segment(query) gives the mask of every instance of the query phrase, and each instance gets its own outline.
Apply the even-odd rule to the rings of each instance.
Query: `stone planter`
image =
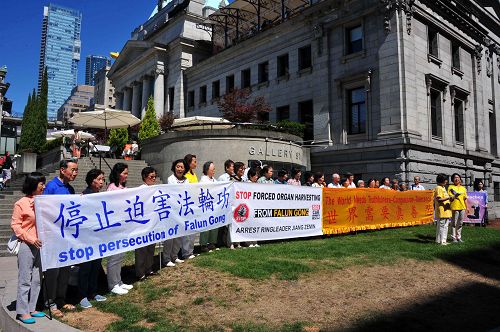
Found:
[[[21,157],[17,165],[17,173],[19,174],[28,173],[36,171],[37,154],[35,153],[31,153],[25,152],[23,153],[22,153]]]

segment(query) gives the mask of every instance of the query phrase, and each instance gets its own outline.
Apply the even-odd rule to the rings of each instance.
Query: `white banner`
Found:
[[[42,243],[41,256],[43,270],[76,264],[132,250],[158,242],[208,230],[230,224],[231,216],[231,207],[234,196],[232,183],[225,182],[215,184],[159,185],[85,195],[40,195],[35,197],[35,205],[38,235]]]
[[[234,202],[233,219],[231,226],[231,241],[237,242],[267,240],[302,237],[322,235],[322,189],[301,186],[242,183],[234,183],[235,198]]]

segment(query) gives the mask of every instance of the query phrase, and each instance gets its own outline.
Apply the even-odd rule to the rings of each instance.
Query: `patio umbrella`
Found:
[[[61,137],[70,137],[74,136],[74,129],[70,129],[68,130],[56,131],[51,133],[51,136],[56,138]],[[93,137],[95,136],[87,132],[80,131],[80,135],[81,139],[86,140],[95,138]]]
[[[105,108],[107,109],[101,110],[84,112],[76,113],[69,121],[78,126],[90,128],[112,129],[115,128],[126,128],[138,124],[142,121],[136,117],[129,112],[125,111],[111,109]]]
[[[205,129],[227,129],[235,127],[227,120],[222,118],[216,117],[194,116],[190,117],[175,119],[173,124],[172,129],[179,131]]]

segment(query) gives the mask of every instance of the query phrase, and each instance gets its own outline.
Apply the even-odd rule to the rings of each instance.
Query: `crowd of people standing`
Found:
[[[88,187],[81,193],[76,193],[71,184],[78,174],[78,163],[74,160],[62,160],[59,166],[59,175],[47,183],[44,175],[35,172],[27,175],[22,190],[25,195],[14,206],[11,227],[21,243],[18,258],[19,269],[18,290],[16,311],[19,320],[28,324],[35,323],[35,318],[45,316],[35,308],[40,291],[40,249],[43,244],[37,236],[34,203],[34,196],[55,194],[72,195],[78,194],[87,195],[101,192],[105,183],[105,175],[102,170],[92,169],[86,174],[85,181]],[[199,180],[196,173],[198,165],[196,155],[188,153],[184,158],[175,160],[170,168],[172,173],[167,180],[167,184],[213,183],[220,181],[250,182],[254,183],[336,188],[378,188],[392,190],[425,190],[417,176],[409,187],[387,177],[380,179],[359,180],[355,183],[353,174],[348,173],[342,178],[336,172],[332,176],[332,183],[326,184],[324,173],[318,172],[305,172],[303,177],[302,170],[293,169],[290,174],[284,170],[278,170],[276,178],[272,166],[253,164],[248,168],[241,162],[226,160],[224,164],[224,173],[216,178],[216,167],[213,161],[206,161],[202,167],[202,175]],[[453,173],[452,178],[453,184],[446,189],[447,176],[441,174],[437,178],[438,185],[434,191],[438,222],[436,242],[443,245],[447,244],[448,223],[452,225],[452,241],[462,242],[462,224],[466,207],[467,192],[461,184],[461,176]],[[67,302],[66,295],[71,267],[54,268],[45,271],[46,293],[44,297],[44,303],[55,317],[62,317],[65,310],[74,310],[75,306]],[[89,300],[106,301],[106,297],[97,293],[98,276],[102,268],[101,259],[79,264],[78,275],[79,305],[83,308],[93,307]],[[194,251],[195,235],[190,235],[165,241],[162,245],[161,257],[163,267],[173,267],[197,256]],[[244,244],[232,243],[227,226],[200,233],[200,252],[211,252],[225,246],[234,249],[242,246],[259,247],[257,241]],[[121,276],[124,253],[108,257],[106,269],[107,285],[110,292],[119,295],[126,295],[134,286],[124,283]],[[156,244],[135,250],[135,272],[137,280],[141,281],[156,273],[153,264]],[[127,188],[128,168],[127,164],[120,162],[115,164],[110,173],[107,191],[123,190]],[[141,171],[143,186],[158,185],[158,172],[153,168],[148,166]]]

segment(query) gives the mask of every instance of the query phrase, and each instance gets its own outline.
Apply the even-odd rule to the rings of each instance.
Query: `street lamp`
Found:
[[[10,85],[10,83],[5,83],[4,80],[7,73],[7,68],[5,65],[2,67],[0,67],[0,143],[1,145],[1,140],[3,116],[3,109],[4,97]]]

